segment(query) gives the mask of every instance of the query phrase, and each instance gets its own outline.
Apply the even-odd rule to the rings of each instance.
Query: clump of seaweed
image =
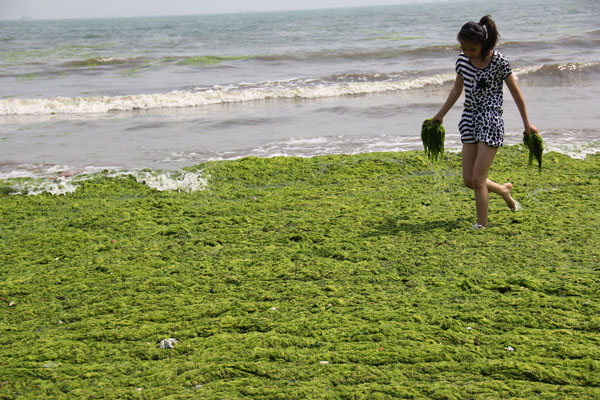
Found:
[[[436,162],[439,156],[443,155],[444,151],[445,130],[442,124],[437,121],[432,121],[431,119],[427,119],[422,123],[421,137],[425,152],[429,160]]]
[[[532,165],[534,157],[537,161],[539,170],[541,173],[542,164],[543,140],[541,136],[537,133],[527,133],[526,130],[523,134],[523,142],[526,147],[529,151],[529,165]]]

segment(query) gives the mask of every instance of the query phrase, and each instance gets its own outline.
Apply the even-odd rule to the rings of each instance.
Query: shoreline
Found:
[[[209,178],[201,172],[197,172],[206,164],[237,161],[249,158],[275,159],[280,158],[313,158],[334,156],[344,157],[351,156],[396,154],[400,155],[422,154],[422,150],[411,150],[398,151],[383,151],[348,153],[328,153],[309,155],[274,155],[260,156],[253,154],[237,156],[232,158],[205,161],[197,164],[177,169],[102,167],[86,167],[83,171],[65,166],[58,166],[36,167],[38,172],[32,173],[24,169],[0,174],[0,189],[3,193],[19,195],[23,194],[36,195],[47,193],[54,195],[62,195],[74,192],[84,181],[106,178],[132,177],[140,183],[144,183],[149,187],[160,191],[169,190],[184,192],[191,192],[205,189]],[[552,153],[564,155],[572,159],[583,160],[590,156],[596,156],[599,152],[585,146],[573,146],[569,149],[562,149],[546,142],[545,156]],[[501,151],[522,151],[522,144],[504,145]],[[446,148],[446,154],[460,154],[460,148]]]

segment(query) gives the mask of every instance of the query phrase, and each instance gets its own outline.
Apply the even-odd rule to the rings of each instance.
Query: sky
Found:
[[[306,9],[366,6],[427,2],[428,0],[283,0],[0,0],[0,20],[28,18],[37,19],[86,18],[174,15],[229,13],[252,11],[272,11]]]

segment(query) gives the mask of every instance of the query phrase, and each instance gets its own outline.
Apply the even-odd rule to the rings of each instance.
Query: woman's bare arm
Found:
[[[519,87],[513,74],[510,74],[505,80],[511,94],[519,111],[524,125],[525,132],[530,133],[534,132],[538,134],[538,129],[530,123],[528,118],[526,105],[523,97]]]
[[[454,85],[445,103],[440,110],[432,119],[433,121],[437,121],[441,124],[445,115],[452,107],[460,97],[463,91],[464,83],[462,76],[458,73],[455,80]]]

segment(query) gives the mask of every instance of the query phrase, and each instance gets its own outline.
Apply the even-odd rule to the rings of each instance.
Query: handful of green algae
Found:
[[[436,121],[433,123],[431,118],[425,120],[422,125],[421,136],[425,152],[429,160],[433,161],[437,161],[438,157],[444,153],[445,129],[442,124]]]
[[[537,133],[528,133],[524,131],[523,136],[523,142],[526,147],[529,151],[529,160],[528,164],[532,165],[534,157],[537,161],[539,170],[541,173],[542,164],[543,144],[543,140],[541,136]]]

